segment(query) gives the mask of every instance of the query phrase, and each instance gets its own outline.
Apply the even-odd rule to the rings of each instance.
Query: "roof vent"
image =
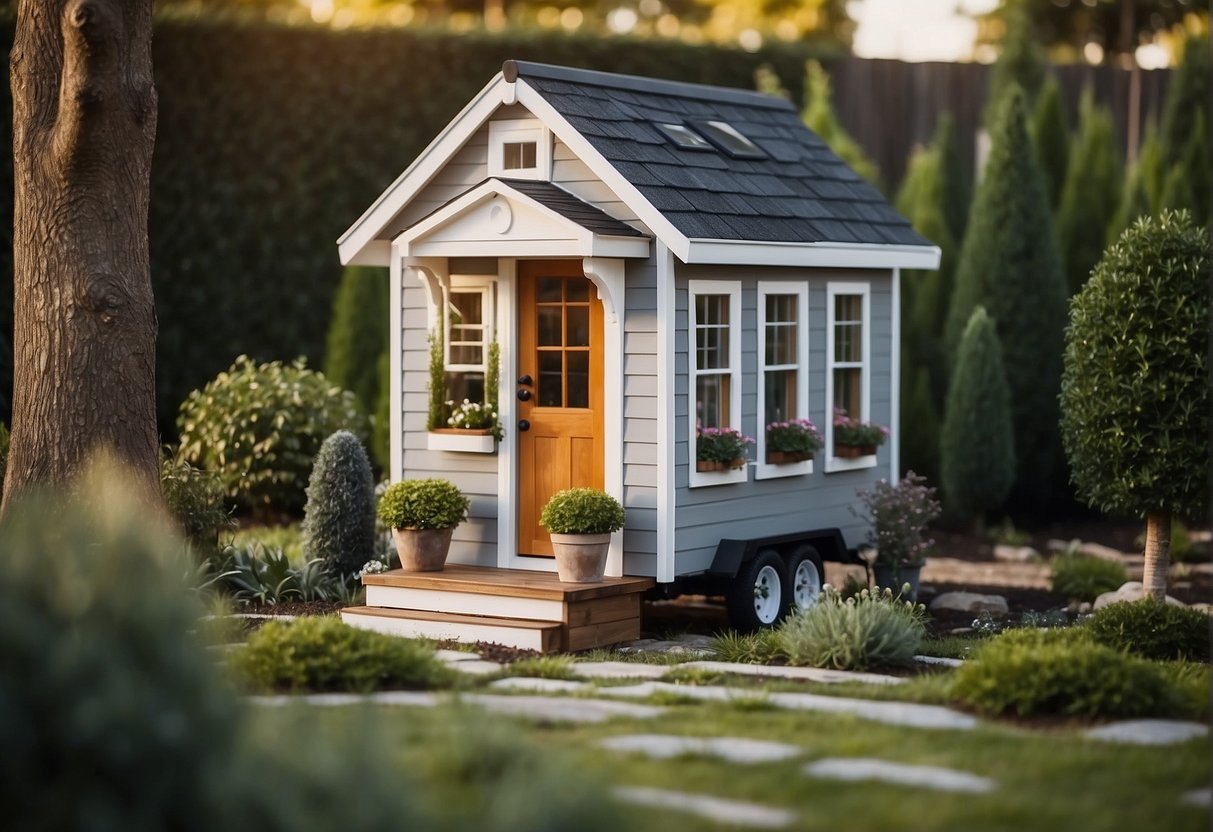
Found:
[[[653,125],[668,139],[679,148],[693,150],[713,150],[712,145],[700,135],[684,125],[676,123],[657,122]]]
[[[713,120],[695,123],[698,130],[714,144],[734,158],[753,159],[766,158],[766,154],[749,139],[727,122]]]

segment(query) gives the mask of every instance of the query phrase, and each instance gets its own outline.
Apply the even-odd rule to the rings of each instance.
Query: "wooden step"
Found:
[[[547,653],[564,649],[564,628],[561,623],[512,618],[498,618],[430,612],[421,610],[401,610],[362,606],[343,609],[341,613],[342,620],[353,626],[398,636],[467,642],[486,642]]]
[[[572,602],[619,595],[642,593],[654,586],[654,579],[633,577],[606,578],[598,582],[585,584],[563,583],[555,573],[449,564],[437,572],[406,572],[398,570],[364,576],[363,582],[366,587],[397,587],[566,602]]]

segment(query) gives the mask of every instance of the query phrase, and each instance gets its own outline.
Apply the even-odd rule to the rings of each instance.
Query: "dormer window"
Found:
[[[493,121],[489,125],[489,152],[488,169],[491,176],[521,179],[549,180],[551,164],[551,135],[537,119]]]

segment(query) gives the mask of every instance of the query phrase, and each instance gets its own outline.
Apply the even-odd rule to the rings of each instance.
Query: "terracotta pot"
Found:
[[[454,529],[393,529],[392,534],[395,545],[400,558],[402,571],[410,572],[423,572],[440,571],[444,568]]]
[[[876,454],[877,445],[849,445],[835,443],[835,456],[838,458],[857,458]]]
[[[791,464],[811,460],[814,458],[814,453],[773,451],[767,451],[767,463],[776,465]]]
[[[710,472],[722,470],[722,463],[717,461],[701,460],[696,461],[696,468],[697,472]]]
[[[611,534],[560,534],[552,533],[550,536],[555,556],[558,575],[561,582],[583,583],[601,581],[604,575],[608,551],[611,538]]]
[[[728,470],[734,470],[744,468],[748,461],[744,458],[735,458],[724,467]]]

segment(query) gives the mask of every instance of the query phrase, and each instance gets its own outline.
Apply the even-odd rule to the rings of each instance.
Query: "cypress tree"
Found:
[[[901,467],[903,472],[913,471],[935,482],[939,482],[940,460],[940,420],[928,368],[910,366],[903,355],[901,376],[904,395],[902,399],[900,423],[901,429]]]
[[[367,413],[373,412],[377,402],[379,386],[378,357],[386,350],[389,338],[389,278],[387,269],[351,266],[344,269],[334,301],[333,317],[328,334],[324,375],[334,383],[353,392]]]
[[[963,238],[971,200],[971,176],[960,153],[954,119],[950,113],[946,112],[939,117],[932,139],[931,146],[939,159],[939,172],[944,213],[953,241],[958,244]]]
[[[393,405],[391,394],[390,375],[390,354],[385,350],[378,363],[380,381],[379,392],[372,424],[371,454],[378,470],[384,474],[390,474],[391,470],[390,444],[391,426],[390,412]]]
[[[1050,206],[1056,210],[1060,204],[1070,158],[1070,135],[1059,87],[1055,78],[1051,76],[1046,81],[1033,113],[1031,132],[1039,161],[1045,176]]]
[[[1033,23],[1027,9],[1025,0],[1015,0],[1008,3],[1005,17],[1006,27],[1000,54],[990,73],[983,123],[993,132],[1001,100],[1010,88],[1017,86],[1026,98],[1028,107],[1032,107],[1040,92],[1045,79],[1046,65],[1044,53],[1035,36]]]
[[[368,457],[359,439],[348,431],[337,431],[324,441],[316,458],[307,489],[307,500],[302,528],[302,544],[304,555],[309,560],[319,558],[336,575],[346,577],[358,571],[374,555],[375,513],[374,484]]]
[[[832,107],[832,95],[829,75],[815,59],[806,63],[805,106],[801,116],[804,123],[824,141],[834,153],[844,161],[867,182],[879,188],[879,171],[875,163],[866,156],[861,146],[850,136],[842,125]]]
[[[996,322],[1011,397],[1017,465],[1016,490],[1025,504],[1045,504],[1058,489],[1060,451],[1056,428],[1062,334],[1065,318],[1065,282],[1040,170],[1027,133],[1024,96],[1014,87],[1004,100],[992,132],[993,144],[984,177],[978,187],[958,265],[946,332],[950,355],[954,356],[973,308],[984,306]]]
[[[1137,159],[1128,169],[1118,207],[1107,229],[1106,241],[1109,246],[1139,217],[1151,213],[1153,206],[1161,201],[1162,186],[1159,180],[1161,160],[1161,146],[1156,127],[1152,123],[1147,126],[1146,134]]]
[[[1064,259],[1069,293],[1075,294],[1086,281],[1092,269],[1103,253],[1108,229],[1121,198],[1122,170],[1111,115],[1107,110],[1096,106],[1089,88],[1084,93],[1080,107],[1079,131],[1074,140],[1071,165],[1066,178],[1057,224],[1059,242]]]
[[[1210,205],[1210,179],[1213,173],[1210,168],[1208,137],[1204,115],[1198,112],[1193,123],[1193,131],[1178,162],[1167,175],[1160,200],[1160,208],[1176,210],[1187,210],[1202,223],[1207,223],[1211,220]]]
[[[956,364],[949,387],[940,450],[944,503],[956,517],[981,523],[986,512],[998,508],[1006,497],[1015,477],[1015,453],[1009,396],[1001,350],[994,323],[980,305],[972,312],[962,338]]]
[[[1210,56],[1210,46],[1207,34],[1203,36],[1191,35],[1186,39],[1180,64],[1173,77],[1167,95],[1162,124],[1162,159],[1165,170],[1180,163],[1189,140],[1195,131],[1198,116],[1203,116],[1207,126],[1211,91],[1210,84],[1211,63]],[[1208,153],[1207,144],[1203,152]]]

